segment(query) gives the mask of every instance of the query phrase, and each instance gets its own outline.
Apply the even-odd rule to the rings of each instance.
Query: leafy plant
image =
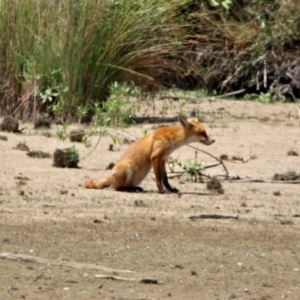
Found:
[[[69,122],[67,119],[63,124],[61,128],[58,128],[58,130],[56,132],[57,137],[61,140],[64,141],[67,139],[68,135],[67,130],[68,130]]]
[[[172,172],[174,172],[175,168],[177,165],[181,167],[184,171],[183,174],[183,178],[184,178],[189,181],[193,181],[195,182],[201,180],[202,174],[202,173],[205,169],[205,162],[201,161],[196,158],[190,159],[185,163],[180,162],[178,158],[174,159],[176,158],[169,157],[168,164],[169,167]]]
[[[214,6],[215,7],[222,7],[226,9],[229,9],[232,4],[232,0],[226,0],[222,1],[214,0],[209,0],[210,5]]]
[[[188,162],[184,164],[181,164],[181,166],[184,170],[184,172],[183,177],[184,177],[188,180],[197,182],[199,178],[201,178],[202,173],[205,169],[205,162],[203,161],[199,161],[198,159],[194,158],[189,160],[188,161]]]
[[[105,113],[103,125],[108,125],[116,127],[117,126],[123,126],[135,123],[134,122],[133,118],[135,114],[136,110],[136,106],[133,105],[128,98],[128,93],[130,93],[131,89],[128,89],[128,85],[125,83],[121,84],[114,82],[110,87],[110,96],[107,101],[103,105],[103,110]]]
[[[65,152],[67,156],[69,161],[77,165],[79,161],[79,153],[75,146],[71,146],[73,147],[67,148],[63,151]]]
[[[272,94],[269,92],[267,93],[260,93],[259,98],[258,96],[258,101],[264,103],[269,103],[273,102]]]
[[[182,38],[179,36],[184,35],[185,27],[173,21],[173,17],[180,3],[178,0],[146,1],[126,0],[112,1],[94,0],[71,0],[66,2],[46,0],[42,1],[16,1],[2,0],[0,4],[0,50],[2,54],[0,61],[0,74],[4,74],[17,99],[24,95],[29,99],[32,95],[39,96],[42,102],[51,106],[50,111],[58,112],[63,116],[76,115],[78,106],[91,108],[95,104],[106,100],[109,94],[109,88],[113,82],[122,81],[137,81],[142,85],[155,82],[156,70],[163,70],[167,73],[172,70],[183,73],[187,65],[180,66],[174,61],[164,55],[171,52],[173,57],[178,56],[182,57]],[[138,88],[131,86],[127,86],[127,95],[134,95],[139,93]],[[57,111],[57,102],[64,102]],[[22,109],[26,102],[22,100]]]
[[[82,105],[79,105],[76,109],[76,116],[80,117],[79,118],[79,123],[81,123],[82,119],[83,118],[87,116],[88,112],[89,111],[87,107]]]

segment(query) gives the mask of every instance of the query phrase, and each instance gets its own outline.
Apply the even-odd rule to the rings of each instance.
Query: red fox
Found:
[[[85,183],[85,188],[96,189],[102,189],[109,186],[118,191],[144,191],[138,186],[147,175],[152,167],[155,175],[157,188],[160,193],[166,193],[164,187],[171,192],[176,193],[179,191],[170,185],[168,181],[165,165],[169,155],[175,150],[184,145],[194,142],[200,142],[207,145],[210,145],[215,142],[207,134],[204,127],[197,120],[195,112],[192,112],[189,118],[179,117],[179,124],[172,126],[167,126],[156,129],[153,133],[141,138],[129,146],[123,154],[112,170],[111,175],[102,178],[92,179],[88,179]]]

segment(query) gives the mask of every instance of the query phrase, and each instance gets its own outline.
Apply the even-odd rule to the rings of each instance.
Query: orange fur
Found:
[[[90,179],[85,182],[85,188],[102,189],[109,186],[116,190],[120,191],[141,190],[138,186],[147,175],[152,167],[156,178],[157,189],[161,193],[165,192],[164,187],[171,192],[179,192],[176,188],[171,187],[168,181],[165,164],[169,155],[175,150],[184,145],[194,142],[201,142],[210,146],[214,141],[207,134],[204,127],[198,121],[193,112],[188,119],[183,118],[179,118],[180,123],[173,126],[157,128],[153,133],[141,138],[129,146],[127,150],[123,154],[113,169],[111,175],[103,178],[94,179]]]

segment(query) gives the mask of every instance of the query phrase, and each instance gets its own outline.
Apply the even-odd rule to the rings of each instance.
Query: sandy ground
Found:
[[[271,183],[274,174],[289,171],[300,172],[299,156],[288,156],[287,151],[294,150],[300,154],[300,130],[296,104],[264,104],[253,102],[219,100],[187,104],[183,109],[187,112],[194,108],[202,114],[207,131],[216,141],[212,146],[194,145],[218,157],[223,154],[240,157],[245,161],[225,161],[230,176],[239,176],[242,181],[222,181],[225,194],[215,194],[208,191],[205,184],[186,181],[182,178],[171,178],[170,183],[180,189],[180,194],[157,194],[152,172],[143,182],[144,193],[122,193],[109,190],[87,190],[82,187],[87,178],[108,174],[105,169],[110,162],[115,162],[128,144],[116,144],[113,151],[108,150],[112,140],[104,136],[93,151],[99,137],[92,137],[90,149],[81,143],[75,143],[81,157],[79,169],[60,169],[52,166],[53,158],[30,158],[25,152],[13,148],[19,143],[25,143],[30,149],[52,153],[58,148],[62,149],[75,144],[57,139],[56,133],[61,127],[54,125],[50,129],[51,137],[42,136],[48,129],[33,129],[33,124],[20,124],[25,128],[24,135],[0,132],[8,139],[0,141],[0,256],[0,299],[171,299],[300,299],[300,217],[300,184]],[[139,108],[155,114],[175,115],[180,108],[177,102],[156,102],[151,111],[148,106]],[[155,126],[145,124],[120,130],[137,138],[142,136],[145,131],[151,132]],[[183,162],[195,157],[195,150],[184,146],[171,155]],[[134,281],[101,279],[94,275],[105,275],[131,279],[151,278],[158,280],[158,284],[148,284]],[[203,219],[189,220],[190,215],[214,214],[240,217],[237,219]],[[210,175],[224,175],[223,167],[209,168],[204,173]],[[208,165],[217,162],[211,157],[198,151],[198,157]],[[11,260],[3,257],[5,253],[19,255],[19,260]],[[67,129],[81,128],[83,125],[73,125]],[[36,261],[31,261],[24,255],[31,255]],[[250,182],[259,178],[265,182]]]

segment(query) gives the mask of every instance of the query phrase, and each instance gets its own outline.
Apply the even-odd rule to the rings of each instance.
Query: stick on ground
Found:
[[[198,215],[191,216],[188,218],[192,220],[197,219],[239,219],[239,216],[237,215],[233,216],[227,215],[209,214],[202,214]]]
[[[1,253],[0,256],[3,259],[18,260],[26,262],[32,262],[42,264],[57,266],[61,266],[78,269],[92,269],[110,272],[125,273],[136,273],[133,271],[129,270],[115,269],[107,267],[94,264],[80,263],[70,261],[52,260],[36,257],[24,254],[6,253]]]
[[[216,160],[223,166],[224,170],[226,173],[225,177],[228,178],[229,171],[228,170],[226,166],[223,161],[224,160],[222,160],[208,152],[198,148],[191,145],[186,145],[189,147],[197,151],[199,151],[206,154],[210,156]],[[213,166],[215,166],[219,165],[217,164],[215,165]]]
[[[148,284],[162,284],[162,282],[160,282],[156,279],[150,278],[141,278],[143,279],[135,278],[129,278],[117,276],[104,275],[96,274],[95,277],[103,279],[115,280],[122,281],[127,281],[143,283]]]

